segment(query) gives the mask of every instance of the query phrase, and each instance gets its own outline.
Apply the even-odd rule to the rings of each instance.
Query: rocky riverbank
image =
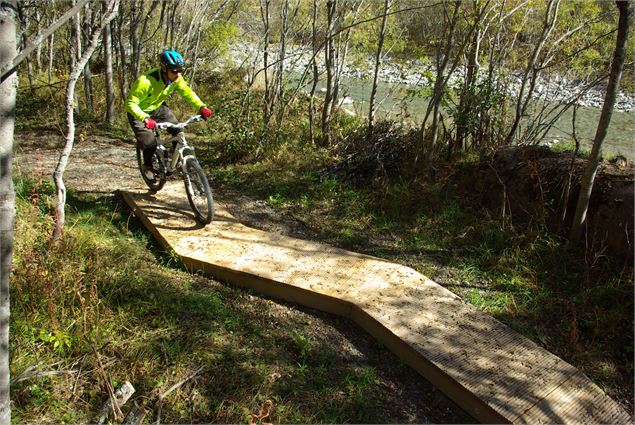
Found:
[[[560,76],[554,75],[540,78],[534,90],[534,98],[548,101],[566,103],[579,96],[578,104],[584,107],[601,108],[604,100],[604,92],[600,87],[585,91],[581,96],[578,95],[586,89],[583,81],[569,80]],[[382,64],[378,74],[379,80],[384,83],[403,84],[421,87],[430,86],[436,70],[430,65],[415,61],[408,61],[402,64],[387,58]],[[234,66],[243,66],[256,63],[261,67],[262,50],[254,45],[233,45],[229,52]],[[309,48],[296,47],[288,48],[287,59],[284,64],[285,70],[289,71],[302,72],[310,61],[312,54]],[[353,65],[347,64],[342,67],[342,75],[347,77],[370,81],[373,73],[374,63],[371,57],[361,64]],[[504,84],[510,96],[517,96],[520,91],[522,80],[522,73],[512,73],[504,77]],[[635,96],[620,92],[616,101],[615,110],[623,112],[635,112]],[[450,78],[449,83],[450,87],[457,87],[464,78],[466,68],[459,66]],[[277,53],[272,45],[269,53],[271,58],[275,58]],[[319,63],[320,71],[323,71],[323,65]]]

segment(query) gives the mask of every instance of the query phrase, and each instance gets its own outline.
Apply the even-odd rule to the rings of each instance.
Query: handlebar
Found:
[[[193,123],[201,121],[205,119],[199,114],[193,116],[187,120],[183,122],[175,124],[167,122],[156,123],[156,129],[164,130],[172,128],[181,129]]]

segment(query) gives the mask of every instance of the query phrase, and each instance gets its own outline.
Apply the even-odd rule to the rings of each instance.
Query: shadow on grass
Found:
[[[118,198],[109,196],[88,197],[69,194],[69,206],[81,217],[106,216],[113,225],[142,239],[154,255],[145,265],[138,258],[129,260],[139,264],[138,270],[129,270],[130,264],[120,264],[126,273],[98,283],[99,298],[108,311],[116,312],[121,321],[111,333],[103,333],[100,353],[106,358],[117,359],[106,368],[118,381],[131,380],[137,390],[138,400],[155,415],[158,395],[200,366],[204,367],[202,372],[164,399],[161,420],[169,422],[196,421],[232,422],[247,421],[250,414],[270,399],[273,404],[270,420],[276,422],[299,423],[322,422],[326,423],[433,422],[465,423],[473,421],[432,387],[348,320],[266,299],[201,277],[166,269],[159,265],[179,266],[178,260],[160,248]],[[104,258],[113,257],[112,247],[94,246],[91,255]]]
[[[455,193],[452,189],[424,188],[425,194],[409,192],[401,199],[402,190],[371,196],[367,188],[351,189],[332,181],[320,182],[318,178],[293,179],[286,174],[272,177],[247,169],[248,179],[221,175],[222,179],[267,199],[273,198],[275,206],[302,218],[316,237],[333,245],[408,265],[426,274],[441,271],[432,278],[540,345],[578,367],[609,393],[633,411],[633,298],[632,266],[623,266],[601,256],[585,258],[586,253],[569,246],[538,223],[519,223],[512,227],[478,207],[479,200]],[[321,201],[325,193],[330,194],[329,209],[311,207]]]

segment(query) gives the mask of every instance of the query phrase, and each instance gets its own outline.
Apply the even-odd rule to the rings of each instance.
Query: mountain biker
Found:
[[[212,110],[206,106],[188,85],[182,75],[185,64],[183,57],[177,52],[173,50],[165,50],[159,55],[160,67],[152,69],[138,77],[131,86],[130,92],[125,102],[125,109],[127,113],[129,122],[135,135],[137,142],[143,146],[144,175],[150,180],[154,179],[155,171],[152,166],[152,158],[157,147],[155,128],[157,122],[169,122],[175,124],[179,122],[164,100],[175,90],[189,103],[196,108],[202,117],[207,120],[212,114]],[[170,134],[175,135],[182,130],[176,129],[169,129]]]

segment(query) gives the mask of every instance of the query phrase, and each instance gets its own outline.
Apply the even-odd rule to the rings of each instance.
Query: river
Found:
[[[377,117],[389,117],[393,119],[419,125],[423,119],[427,102],[419,97],[407,100],[408,94],[415,86],[405,84],[380,82],[377,91],[377,98],[381,103],[377,113]],[[620,154],[632,161],[635,161],[635,145],[634,141],[635,123],[635,112],[624,112],[614,111],[607,135],[603,145],[604,156],[608,157]],[[343,77],[341,83],[341,97],[346,99],[343,107],[347,110],[361,116],[367,116],[371,85],[369,81],[348,77]],[[597,108],[587,107],[580,107],[577,112],[576,119],[576,133],[583,149],[590,149],[595,133],[601,110]],[[572,140],[572,110],[568,110],[558,121],[546,136],[545,141],[551,144],[555,139],[560,143]],[[323,85],[317,85],[319,90]]]

